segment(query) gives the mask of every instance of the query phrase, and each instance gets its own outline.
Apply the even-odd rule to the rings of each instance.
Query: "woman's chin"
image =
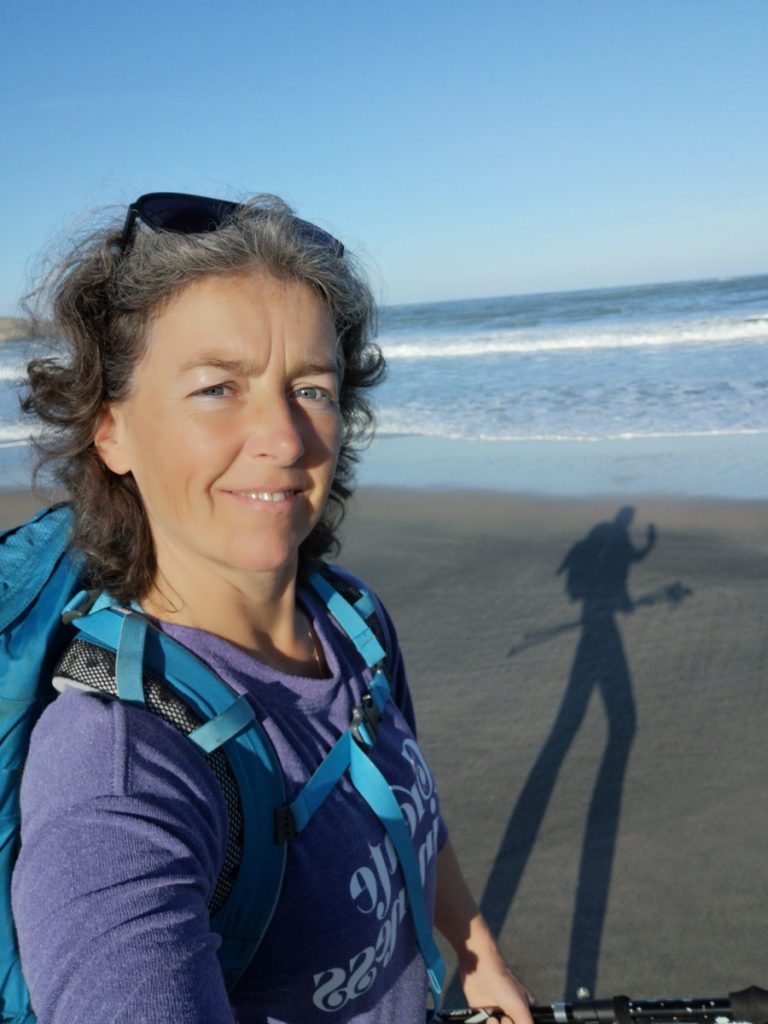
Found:
[[[292,548],[280,551],[273,548],[269,550],[247,551],[233,552],[230,561],[231,568],[237,573],[275,575],[285,574],[295,578],[298,566],[298,548]]]

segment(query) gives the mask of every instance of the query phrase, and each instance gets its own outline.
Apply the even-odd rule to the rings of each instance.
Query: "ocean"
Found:
[[[737,278],[383,307],[378,338],[389,363],[389,376],[375,395],[378,428],[377,439],[365,455],[360,470],[361,483],[495,488],[552,493],[658,491],[768,498],[768,275]],[[18,486],[25,478],[25,453],[28,428],[18,420],[16,386],[31,344],[25,340],[0,344],[0,452],[3,486]]]
[[[488,441],[523,440],[580,440],[678,435],[768,432],[768,275],[725,281],[710,281],[390,307],[382,312],[380,341],[390,364],[390,377],[379,395],[380,431]]]

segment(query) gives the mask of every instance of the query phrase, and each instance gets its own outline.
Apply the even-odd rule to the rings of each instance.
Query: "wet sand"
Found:
[[[764,917],[768,882],[768,747],[765,741],[768,640],[768,503],[726,501],[526,499],[491,493],[427,492],[366,488],[356,497],[344,528],[341,562],[367,579],[383,597],[396,621],[406,656],[424,745],[441,787],[444,811],[468,878],[498,932],[507,957],[543,1002],[558,999],[584,984],[600,995],[721,995],[750,983],[764,983],[766,945]],[[599,593],[593,566],[580,601],[569,600],[558,568],[573,545],[600,523],[611,522],[622,503],[635,507],[630,536],[636,552],[642,551],[649,522],[657,527],[656,545],[640,560],[627,565],[626,593],[635,611],[621,610],[615,579]],[[0,526],[17,522],[37,504],[30,495],[0,496]]]
[[[638,997],[721,994],[765,978],[768,817],[768,752],[766,748],[768,635],[768,503],[626,499],[637,510],[630,534],[636,552],[643,549],[649,522],[657,527],[656,545],[628,568],[627,591],[636,606],[632,613],[568,598],[558,569],[569,550],[598,523],[613,520],[623,501],[517,499],[499,494],[368,491],[360,493],[346,527],[343,561],[378,588],[398,625],[417,705],[422,739],[441,786],[444,810],[468,876],[512,963],[542,1001],[571,996],[580,984],[603,995],[621,992]]]

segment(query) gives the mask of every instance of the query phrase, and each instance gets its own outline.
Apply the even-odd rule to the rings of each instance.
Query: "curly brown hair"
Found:
[[[194,235],[139,229],[128,252],[121,249],[122,223],[113,222],[75,242],[27,302],[42,308],[52,334],[64,342],[64,353],[38,357],[29,362],[22,409],[38,418],[36,478],[44,467],[68,494],[74,516],[73,546],[83,554],[89,581],[124,603],[139,599],[149,591],[156,575],[155,548],[143,504],[132,474],[116,475],[105,466],[95,448],[94,436],[106,405],[128,397],[135,369],[144,352],[150,320],[188,285],[203,278],[261,271],[279,279],[302,282],[313,288],[326,304],[336,326],[342,375],[339,402],[343,426],[340,452],[327,509],[300,549],[301,571],[313,560],[338,549],[337,531],[352,489],[360,449],[370,435],[374,418],[365,391],[383,380],[386,364],[375,342],[376,310],[371,291],[354,259],[347,252],[341,257],[302,227],[290,207],[276,196],[258,195],[241,204],[217,230]]]

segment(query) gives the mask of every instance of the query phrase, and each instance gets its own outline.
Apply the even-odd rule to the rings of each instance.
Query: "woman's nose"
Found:
[[[278,464],[287,466],[295,463],[304,453],[305,448],[299,412],[287,397],[258,406],[249,412],[246,438],[244,446],[246,453],[254,457],[265,457],[275,460]]]

